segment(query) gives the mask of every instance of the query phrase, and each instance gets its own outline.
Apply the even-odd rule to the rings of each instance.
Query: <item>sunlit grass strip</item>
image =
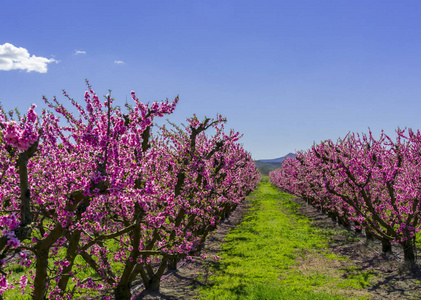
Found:
[[[294,268],[296,258],[306,252],[318,252],[327,247],[328,238],[319,230],[309,225],[309,221],[305,218],[295,214],[297,205],[290,200],[291,196],[280,192],[271,183],[262,181],[257,190],[250,195],[251,206],[242,223],[227,235],[219,263],[210,271],[215,273],[209,280],[211,284],[200,289],[201,299],[344,299],[344,297],[335,293],[335,287],[339,289],[347,287],[359,288],[354,279],[344,279],[334,276],[316,273],[309,276],[304,275]],[[329,254],[330,258],[339,258],[334,255]],[[331,287],[327,292],[325,286]]]

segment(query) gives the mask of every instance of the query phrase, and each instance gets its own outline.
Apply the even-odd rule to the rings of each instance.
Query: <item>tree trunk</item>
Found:
[[[167,257],[163,257],[160,263],[160,265],[157,271],[149,275],[149,279],[145,282],[144,283],[146,289],[150,291],[157,292],[159,292],[160,287],[160,283],[162,276],[164,273],[167,267],[168,263],[168,259]]]
[[[366,237],[366,242],[369,243],[367,242],[372,242],[374,241],[374,237],[372,235],[369,230],[365,229]]]
[[[168,262],[168,267],[167,265],[168,270],[173,271],[177,269],[177,258],[170,258]]]
[[[382,251],[383,253],[392,252],[392,246],[389,240],[383,240],[381,241],[382,243]]]
[[[128,282],[124,283],[123,285],[121,281],[120,281],[118,285],[116,286],[115,291],[115,299],[128,300],[132,299],[131,298],[130,283]]]
[[[68,282],[71,277],[70,273],[73,267],[74,261],[77,255],[77,248],[80,238],[81,234],[81,230],[76,230],[73,235],[66,236],[68,239],[69,244],[67,248],[67,252],[66,259],[69,263],[69,265],[64,267],[63,268],[62,276],[61,277],[58,283],[58,287],[59,287],[61,291],[62,296],[65,292]]]
[[[336,215],[332,212],[328,212],[328,216],[332,219],[332,221],[336,222],[337,220],[337,219]]]
[[[33,218],[30,204],[31,204],[29,185],[28,179],[27,166],[29,159],[33,156],[37,149],[38,145],[38,141],[33,144],[25,151],[19,154],[17,164],[18,162],[18,168],[20,180],[20,190],[21,208],[20,206],[21,214],[21,222],[20,226],[23,227],[31,223]]]
[[[126,260],[125,266],[122,274],[119,280],[117,285],[114,290],[115,291],[116,299],[129,300],[131,299],[131,294],[130,289],[132,282],[137,274],[137,270],[136,266],[139,255],[139,247],[141,234],[140,230],[141,230],[140,224],[142,216],[143,211],[137,202],[135,205],[135,216],[139,216],[136,219],[136,226],[130,234],[131,236],[130,238],[132,249],[128,260]],[[151,250],[156,239],[156,235],[154,231],[153,238],[149,244],[146,248]],[[149,131],[148,136],[149,138]]]
[[[37,251],[36,258],[36,273],[34,281],[33,300],[42,300],[46,299],[47,283],[47,275],[48,259],[48,255],[49,249],[47,249],[43,251]]]
[[[153,276],[149,281],[147,285],[145,285],[145,288],[149,291],[155,292],[159,292],[160,288],[160,284],[161,278],[156,276]],[[118,299],[117,297],[116,299]]]
[[[349,223],[346,219],[342,217],[338,217],[338,223],[343,226],[347,229],[351,228],[350,227],[350,224]]]
[[[132,280],[132,272],[135,267],[136,263],[136,259],[131,261],[126,261],[126,265],[124,269],[123,273],[116,287],[115,286],[115,291],[116,299],[126,300],[130,300],[131,299],[131,295],[130,288]]]
[[[56,227],[52,230],[48,236],[43,239],[38,241],[35,247],[36,263],[36,272],[34,282],[33,296],[32,300],[42,300],[46,299],[46,295],[48,288],[47,286],[48,282],[47,273],[48,265],[49,251],[51,247],[63,234],[63,228],[60,224],[56,224]]]
[[[404,259],[405,263],[409,263],[411,266],[415,264],[416,257],[415,254],[415,245],[412,243],[410,239],[400,243],[401,247],[402,246],[404,254]]]
[[[355,224],[355,232],[357,233],[361,233],[362,231],[361,226],[362,225],[357,222],[353,223]]]

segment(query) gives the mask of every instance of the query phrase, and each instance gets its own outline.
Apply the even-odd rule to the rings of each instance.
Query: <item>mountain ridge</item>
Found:
[[[290,157],[295,157],[295,154],[291,153],[288,153],[287,155],[277,158],[271,159],[264,159],[256,160],[254,161],[265,162],[281,162],[287,158]]]
[[[264,175],[268,175],[269,172],[276,169],[280,168],[284,160],[289,157],[294,157],[296,156],[292,153],[288,153],[287,155],[277,158],[271,159],[264,159],[256,160],[254,161],[256,165],[260,172]]]

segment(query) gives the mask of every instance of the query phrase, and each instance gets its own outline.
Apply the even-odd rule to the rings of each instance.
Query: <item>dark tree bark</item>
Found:
[[[382,242],[382,252],[385,253],[392,252],[392,246],[390,241],[388,240],[384,239],[380,241]]]
[[[404,258],[405,262],[410,263],[411,265],[415,264],[416,257],[415,254],[414,244],[409,240],[406,241],[399,244],[402,246],[404,254]]]

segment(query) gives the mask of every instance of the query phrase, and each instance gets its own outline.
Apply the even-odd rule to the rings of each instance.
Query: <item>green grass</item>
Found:
[[[21,293],[20,289],[18,288],[11,290],[6,291],[4,294],[4,299],[7,300],[17,299],[22,300],[32,299],[30,295],[31,291],[27,285],[23,295]],[[28,272],[29,270],[36,271],[34,266],[29,269],[23,267],[19,265],[15,264],[16,265],[10,265],[5,271],[13,271],[13,275],[11,277],[17,282],[21,276],[26,274],[29,278],[30,274]],[[77,278],[83,279],[88,277],[97,278],[99,277],[95,271],[91,267],[86,266],[85,268],[79,268],[78,271]],[[86,263],[81,256],[77,256],[75,262],[77,264],[86,265]],[[59,250],[59,254],[62,258],[65,256],[65,249],[63,248]],[[72,289],[75,284],[72,280],[69,280],[68,288]],[[79,293],[76,291],[75,295],[76,299],[82,295],[84,295],[84,292]],[[49,261],[50,267],[52,267],[52,261]],[[14,285],[18,287],[20,285]]]
[[[76,278],[83,279],[90,277],[97,280],[99,277],[95,270],[88,266],[84,259],[79,254],[75,260],[75,265],[80,265],[83,267],[74,268],[74,272],[78,272],[75,276]],[[33,271],[35,274],[35,264],[28,269],[17,264],[8,266],[5,270],[8,271],[13,271],[11,277],[13,281],[18,282],[21,276],[24,275],[30,276],[29,271]],[[19,288],[9,290],[4,293],[4,300],[10,300],[14,299],[21,300],[27,300],[32,299],[30,295],[31,292],[28,284],[23,295]],[[121,272],[124,267],[123,263],[116,262],[111,259],[114,253],[119,247],[118,242],[113,240],[105,242],[110,250],[108,257],[112,268],[116,273]],[[78,299],[82,296],[86,295],[87,290],[83,290],[76,289],[74,295],[74,299]],[[64,247],[59,249],[58,254],[60,258],[64,258],[66,255],[66,250]],[[71,278],[68,283],[68,290],[72,290],[75,285]],[[99,291],[89,290],[89,293],[93,296],[98,295]],[[49,264],[50,268],[53,268],[53,260],[49,260]],[[15,284],[16,287],[19,287],[19,284]]]
[[[290,195],[280,192],[264,178],[259,185],[258,189],[249,196],[251,207],[242,222],[225,237],[226,242],[220,255],[221,259],[209,270],[214,274],[209,279],[210,284],[201,288],[200,293],[200,299],[342,299],[347,298],[342,290],[363,288],[369,284],[371,274],[363,274],[357,270],[334,270],[326,273],[323,269],[311,268],[307,271],[303,271],[298,268],[298,261],[302,262],[316,255],[327,262],[334,260],[346,259],[324,250],[328,247],[328,236],[319,229],[310,226],[309,220],[301,216],[296,212],[297,206],[291,199]],[[364,293],[360,291],[359,299],[365,299]]]

